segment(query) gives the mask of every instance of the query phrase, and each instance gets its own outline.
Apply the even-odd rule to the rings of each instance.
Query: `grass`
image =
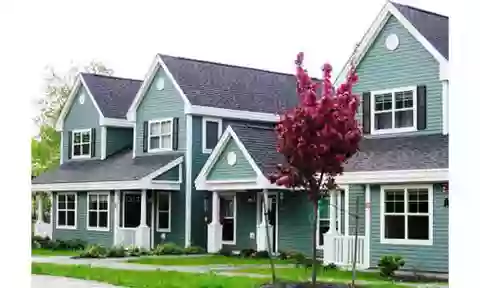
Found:
[[[253,264],[257,265],[262,264],[270,264],[269,259],[242,258],[240,257],[232,257],[217,255],[212,256],[198,257],[177,257],[173,258],[167,257],[142,257],[138,259],[129,260],[128,262],[133,263],[140,264],[159,265],[182,266],[193,266],[216,265],[232,265],[230,266]],[[291,263],[285,260],[274,259],[275,264],[286,264]]]
[[[80,252],[81,251],[65,250],[55,250],[40,248],[36,249],[32,249],[32,253],[30,254],[37,256],[78,256]]]

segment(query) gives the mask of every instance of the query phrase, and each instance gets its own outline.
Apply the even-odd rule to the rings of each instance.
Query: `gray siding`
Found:
[[[390,17],[385,26],[376,39],[363,59],[359,64],[357,70],[359,78],[359,82],[354,88],[354,92],[361,94],[363,92],[411,86],[423,85],[427,85],[427,126],[425,130],[413,132],[417,134],[424,133],[440,133],[442,130],[442,88],[441,83],[438,79],[439,67],[438,63],[424,47],[417,41],[413,37],[394,17]],[[385,38],[392,33],[394,33],[398,36],[400,44],[396,50],[390,51],[385,48]],[[357,118],[362,122],[362,113],[361,108]]]
[[[62,132],[63,142],[63,157],[64,161],[68,161],[69,141],[68,132],[77,129],[86,129],[95,128],[96,133],[95,138],[95,160],[101,157],[101,130],[99,124],[99,114],[86,90],[82,86],[77,93],[70,109],[65,118],[64,127]],[[79,103],[78,99],[82,92],[85,96],[85,100],[83,104]]]
[[[57,229],[56,226],[57,221],[56,204],[57,199],[56,197],[57,193],[54,192],[52,223],[53,223],[53,239],[60,239],[65,240],[76,239],[80,239],[89,243],[90,244],[99,244],[108,247],[113,246],[114,204],[113,206],[114,200],[113,192],[110,192],[110,201],[109,205],[110,213],[110,231],[90,231],[86,229],[87,225],[87,192],[77,192],[77,206],[76,223],[77,229],[73,230],[67,229]]]
[[[143,137],[144,133],[143,128],[143,123],[150,120],[175,117],[179,117],[178,138],[179,144],[178,146],[179,150],[185,150],[186,144],[186,134],[185,130],[186,124],[184,112],[184,103],[182,98],[166,75],[162,69],[159,69],[139,106],[137,110],[136,123],[136,151],[136,155],[140,155],[144,154],[143,149]],[[157,90],[156,86],[156,82],[161,76],[164,80],[164,86],[163,90]]]
[[[365,190],[364,185],[349,185],[349,201],[348,199],[349,206],[349,214],[354,215],[356,207],[357,196],[358,197],[359,203],[359,210],[358,231],[359,235],[365,235]],[[349,235],[355,235],[355,218],[350,216],[349,223]]]
[[[179,179],[179,167],[181,166],[177,165],[179,166],[174,167],[162,174],[153,179],[153,180],[172,181],[178,181]]]
[[[380,185],[375,185],[371,187],[371,194],[372,198],[371,211],[372,218],[371,223],[371,242],[370,246],[371,254],[371,267],[377,266],[378,261],[382,256],[391,254],[400,255],[404,258],[406,262],[405,269],[412,269],[435,272],[448,272],[448,237],[449,215],[448,208],[443,207],[444,195],[442,191],[441,185],[436,184],[434,187],[433,207],[434,205],[433,216],[433,246],[409,245],[402,245],[380,244]]]
[[[132,147],[133,143],[133,130],[134,129],[130,128],[107,127],[106,148],[106,155],[107,157],[127,147]]]

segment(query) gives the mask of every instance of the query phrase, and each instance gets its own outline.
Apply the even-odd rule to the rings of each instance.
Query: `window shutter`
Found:
[[[72,151],[73,139],[72,131],[68,131],[68,147],[67,151],[68,155],[68,159],[71,159],[72,155]]]
[[[179,118],[177,117],[176,116],[173,120],[173,140],[172,149],[174,150],[178,150],[178,134]]]
[[[366,134],[370,134],[371,122],[371,110],[370,99],[371,93],[369,92],[364,92],[362,93],[363,105],[362,109],[363,117],[363,133]]]
[[[426,125],[427,117],[426,119],[427,114],[426,95],[427,91],[425,85],[420,85],[418,86],[417,87],[417,129],[420,130],[424,130],[426,129]]]
[[[143,152],[147,152],[148,150],[148,127],[148,121],[144,121],[143,126]]]
[[[95,149],[96,145],[96,130],[97,129],[93,128],[91,130],[91,157],[95,157],[95,153],[96,153]]]

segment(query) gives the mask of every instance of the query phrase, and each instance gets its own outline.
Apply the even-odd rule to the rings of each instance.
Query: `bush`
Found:
[[[42,248],[41,244],[39,242],[35,241],[33,241],[32,246],[33,249],[38,249]]]
[[[193,254],[205,254],[206,252],[202,247],[196,246],[190,246],[186,248],[185,248],[183,252],[188,255]]]
[[[333,263],[329,263],[329,264],[324,266],[324,269],[327,270],[338,270],[338,266],[337,265]]]
[[[223,248],[218,252],[216,254],[228,257],[232,256],[232,251],[224,248]]]
[[[306,260],[306,256],[303,254],[299,252],[291,252],[287,254],[287,259],[293,261],[296,267],[297,267],[304,264]]]
[[[100,245],[90,245],[78,256],[81,258],[103,258],[107,257],[108,253],[108,249]]]
[[[270,255],[269,255],[268,251],[259,251],[255,252],[252,256],[255,258],[262,259],[268,259]]]
[[[279,251],[278,259],[283,260],[287,260],[288,258],[288,253],[284,251]]]
[[[184,253],[184,252],[183,248],[180,247],[173,243],[167,243],[163,244],[157,245],[157,247],[155,248],[153,253],[156,255],[179,255]]]
[[[128,255],[126,250],[124,247],[120,246],[118,247],[113,247],[109,249],[108,249],[106,257],[116,258],[120,258],[125,257]]]
[[[381,257],[381,258],[378,263],[378,266],[380,270],[380,274],[381,276],[386,278],[390,278],[394,275],[397,270],[405,265],[405,262],[401,256],[397,255],[388,255]]]
[[[247,249],[242,249],[240,252],[240,257],[245,258],[253,257],[252,256],[256,251],[254,249],[250,249],[251,248]]]

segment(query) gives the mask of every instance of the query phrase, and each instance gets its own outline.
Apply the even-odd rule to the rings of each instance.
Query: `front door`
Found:
[[[267,212],[268,221],[269,223],[272,227],[272,232],[273,236],[271,240],[272,246],[271,248],[273,252],[276,252],[277,246],[276,248],[277,241],[276,237],[277,237],[277,196],[276,194],[270,194],[272,195],[268,195]],[[258,205],[257,218],[258,225],[262,220],[263,202],[263,193],[259,193],[258,196],[259,201],[260,205]]]

